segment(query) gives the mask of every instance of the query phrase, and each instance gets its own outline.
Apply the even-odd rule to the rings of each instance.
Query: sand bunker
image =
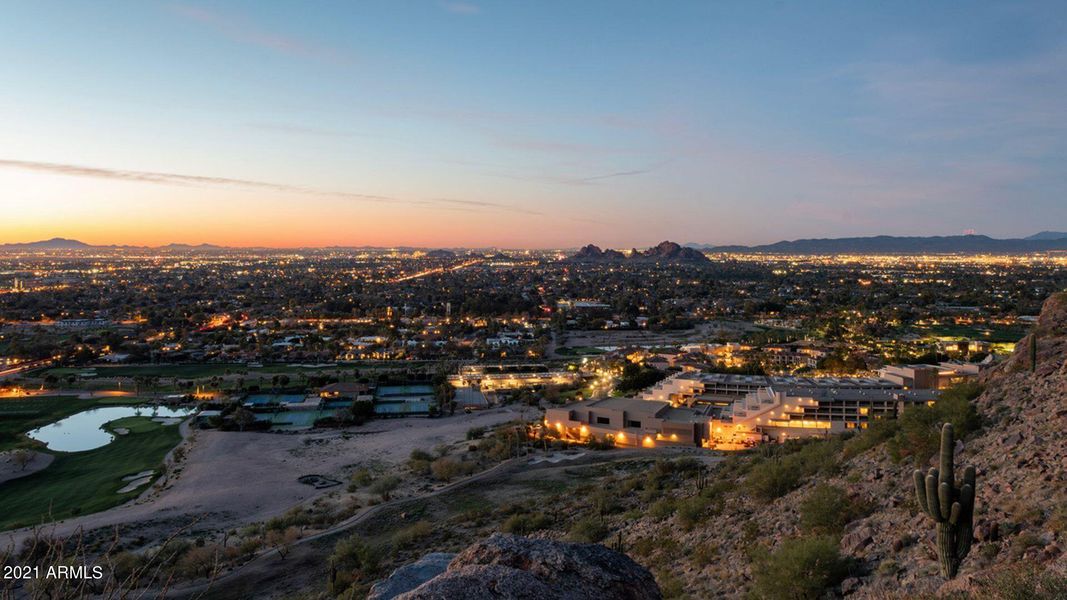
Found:
[[[155,471],[153,470],[146,470],[141,472],[123,477],[121,480],[127,482],[152,476]]]
[[[29,475],[46,468],[51,464],[55,457],[54,455],[48,453],[32,451],[24,451],[31,453],[24,465],[18,460],[16,455],[18,451],[9,451],[7,452],[0,452],[0,483]]]
[[[151,476],[146,476],[134,480],[130,482],[124,487],[117,491],[118,494],[123,494],[131,492],[136,490],[151,481]]]

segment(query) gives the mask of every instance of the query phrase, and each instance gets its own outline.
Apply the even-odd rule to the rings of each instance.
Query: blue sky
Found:
[[[259,245],[399,244],[528,247],[649,245],[664,239],[712,243],[756,243],[805,237],[887,234],[957,234],[969,229],[999,237],[1026,235],[1044,229],[1066,229],[1067,11],[1061,3],[651,2],[42,2],[8,2],[0,26],[0,200],[12,217],[0,225],[0,242],[61,235],[108,243],[208,242]]]

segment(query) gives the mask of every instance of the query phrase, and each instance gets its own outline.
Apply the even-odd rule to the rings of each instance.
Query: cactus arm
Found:
[[[963,480],[963,485],[969,485],[972,489],[972,493],[975,487],[976,475],[975,467],[969,466],[964,469]]]
[[[951,525],[957,525],[959,522],[962,508],[960,502],[954,502],[951,507],[950,514],[948,521]]]
[[[942,520],[946,520],[950,515],[953,502],[953,495],[952,484],[945,482],[939,484],[938,496],[941,516]]]
[[[941,515],[938,501],[937,478],[933,471],[936,470],[931,470],[932,472],[926,476],[925,482],[927,503],[927,511],[935,522],[939,523],[944,520]]]
[[[948,483],[950,487],[955,484],[953,459],[954,449],[954,432],[951,424],[947,423],[942,427],[940,449],[940,465],[939,463],[940,474],[939,483]]]
[[[921,511],[929,513],[928,502],[925,486],[925,481],[923,473],[920,469],[913,470],[913,475],[916,497]]]

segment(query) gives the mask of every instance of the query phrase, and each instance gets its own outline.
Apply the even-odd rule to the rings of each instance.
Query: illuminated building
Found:
[[[642,400],[635,398],[604,398],[573,403],[563,407],[546,409],[546,422],[554,424],[564,437],[576,440],[585,440],[590,434],[600,439],[613,438],[618,446],[655,447],[660,445],[701,446],[709,435],[707,419],[696,410],[673,407],[668,403]]]

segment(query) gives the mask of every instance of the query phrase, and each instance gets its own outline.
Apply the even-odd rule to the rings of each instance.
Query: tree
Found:
[[[255,415],[250,411],[242,407],[238,407],[233,414],[233,421],[238,425],[239,429],[243,432],[245,428],[251,425],[255,422]]]
[[[25,449],[18,449],[13,454],[12,458],[14,463],[19,469],[19,471],[24,471],[27,466],[34,460],[34,453]]]

